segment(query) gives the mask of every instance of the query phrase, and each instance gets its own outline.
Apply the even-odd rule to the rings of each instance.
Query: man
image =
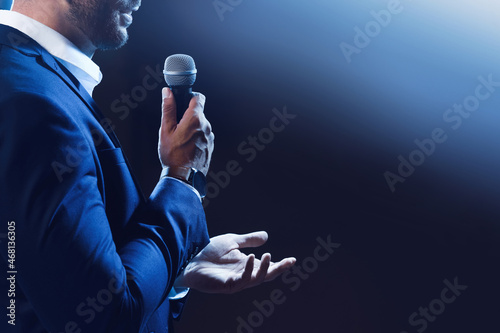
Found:
[[[242,235],[227,234],[209,239],[199,191],[191,179],[207,173],[213,149],[214,136],[203,112],[205,97],[199,93],[194,97],[180,122],[176,122],[175,101],[169,89],[164,88],[158,151],[163,170],[161,178],[149,199],[144,199],[109,123],[90,96],[101,79],[100,69],[90,60],[96,49],[117,49],[128,40],[127,28],[132,22],[132,14],[141,4],[133,0],[16,0],[11,11],[0,11],[0,213],[1,233],[8,233],[8,238],[0,239],[3,270],[8,276],[1,279],[2,307],[7,314],[2,316],[2,332],[168,332],[172,318],[179,317],[189,287],[205,292],[235,292],[272,279],[295,263],[294,257],[273,264],[268,253],[258,260],[252,255],[245,255],[237,249],[262,245],[268,239],[265,231]]]

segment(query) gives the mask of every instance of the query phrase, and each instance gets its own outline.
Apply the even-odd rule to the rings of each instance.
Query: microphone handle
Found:
[[[182,117],[189,106],[190,101],[194,95],[192,92],[192,87],[190,86],[172,86],[171,89],[174,96],[176,102],[177,114],[177,121],[179,122]]]

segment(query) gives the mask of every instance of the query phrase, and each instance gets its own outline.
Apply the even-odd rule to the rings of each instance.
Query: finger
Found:
[[[175,129],[177,125],[176,106],[175,100],[172,93],[170,89],[166,87],[162,89],[162,115],[161,124],[162,130],[165,130],[170,133]]]
[[[259,247],[266,243],[267,239],[268,241],[268,236],[267,232],[263,231],[258,231],[260,232],[255,232],[247,234],[239,235],[234,235],[234,240],[237,244],[237,248]]]
[[[259,269],[256,275],[255,283],[258,284],[262,283],[265,279],[266,278],[271,261],[271,254],[267,253],[262,256]]]
[[[195,114],[199,114],[204,112],[205,102],[206,102],[206,98],[203,94],[199,93],[193,92],[194,97],[191,98],[188,108],[185,113],[189,115]]]
[[[203,132],[204,132],[206,136],[208,136],[209,141],[211,139],[212,127],[211,123],[207,120],[205,116],[203,114],[202,120],[203,118],[202,124],[201,122]]]
[[[197,111],[199,111],[203,112],[204,110],[205,105],[206,101],[206,96],[201,93],[197,92],[193,92],[194,97],[191,99],[189,107],[193,106],[190,104],[193,103],[197,103],[192,107],[196,108]],[[192,100],[195,99],[195,101]]]
[[[255,255],[251,254],[248,257],[245,267],[244,271],[242,274],[241,281],[242,285],[244,285],[251,281],[253,270],[254,269]]]
[[[200,129],[208,137],[212,131],[212,127],[210,122],[207,119],[204,114],[204,109],[206,100],[205,96],[199,93],[192,93],[196,95],[190,100],[189,106],[180,122],[182,124],[185,122],[184,119],[197,120],[188,122],[190,127],[191,126],[196,129]]]
[[[284,259],[277,263],[272,263],[268,271],[267,275],[265,279],[266,282],[271,281],[289,269],[296,263],[296,259],[292,257]]]

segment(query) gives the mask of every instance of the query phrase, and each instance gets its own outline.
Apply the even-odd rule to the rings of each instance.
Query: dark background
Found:
[[[286,299],[257,327],[239,332],[417,332],[421,325],[411,327],[407,317],[440,296],[446,279],[469,287],[424,330],[428,332],[487,332],[496,327],[500,293],[499,244],[500,88],[454,131],[442,118],[446,110],[475,92],[479,76],[500,81],[499,6],[485,0],[456,2],[401,1],[401,10],[348,64],[339,46],[343,42],[353,45],[356,26],[361,28],[374,19],[371,12],[386,9],[389,1],[294,1],[234,0],[221,21],[212,1],[145,1],[130,30],[130,42],[119,51],[99,52],[95,57],[105,76],[93,96],[112,121],[146,194],[151,192],[161,172],[156,151],[160,116],[161,86],[140,95],[143,79],[172,53],[186,53],[194,57],[199,73],[195,89],[208,96],[205,111],[216,133],[216,145],[211,170],[219,174],[230,160],[238,161],[243,171],[215,196],[214,186],[206,210],[211,236],[229,232],[244,233],[259,230],[269,231],[269,242],[255,253],[271,252],[275,259],[296,255],[299,267],[313,255],[320,237],[342,245],[301,282],[297,290],[281,279],[234,295],[210,295],[192,292],[177,332],[237,332],[238,317],[246,319],[256,308],[252,301],[268,300],[273,289],[280,289]],[[383,176],[386,171],[397,173],[399,155],[406,157],[417,148],[413,140],[429,138],[434,128],[443,128],[448,138],[392,193]],[[238,145],[268,126],[275,109],[285,109],[296,117],[250,162],[238,150]],[[120,101],[122,94],[135,96],[138,105],[126,108]]]

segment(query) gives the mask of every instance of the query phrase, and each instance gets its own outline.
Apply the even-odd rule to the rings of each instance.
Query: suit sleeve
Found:
[[[78,123],[55,103],[35,94],[18,94],[0,103],[0,155],[2,162],[0,177],[4,185],[0,186],[0,221],[16,221],[16,258],[18,269],[17,282],[45,327],[53,332],[140,332],[151,315],[164,301],[179,271],[189,258],[209,242],[203,209],[199,200],[191,190],[182,184],[165,178],[159,182],[150,198],[135,215],[125,241],[115,242],[108,222],[98,176],[99,166],[93,145]],[[76,161],[68,160],[67,146],[77,146],[81,158]],[[69,168],[63,179],[58,178],[54,167]],[[6,251],[2,251],[2,257],[6,260]]]

